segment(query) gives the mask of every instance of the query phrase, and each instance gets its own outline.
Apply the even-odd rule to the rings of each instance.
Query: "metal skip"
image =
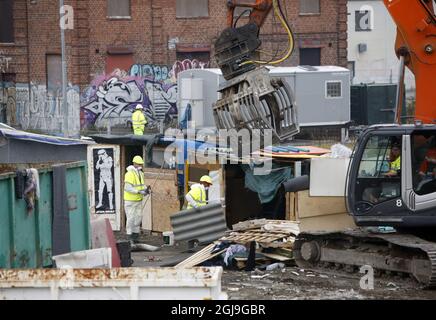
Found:
[[[249,72],[226,82],[219,91],[223,97],[214,105],[214,116],[218,129],[230,130],[234,128],[237,132],[242,129],[247,129],[250,133],[252,140],[259,140],[262,148],[264,145],[264,140],[267,135],[271,134],[273,143],[280,142],[288,139],[299,133],[299,128],[297,116],[297,110],[293,93],[286,81],[280,78],[271,78],[269,75],[269,70],[265,68],[261,68]]]

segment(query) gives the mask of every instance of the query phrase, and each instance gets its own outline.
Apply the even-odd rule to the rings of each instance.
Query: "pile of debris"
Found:
[[[233,230],[229,231],[221,238],[180,263],[175,267],[180,268],[191,268],[199,265],[208,266],[222,266],[227,269],[246,270],[250,270],[254,268],[270,270],[271,268],[283,267],[287,264],[293,264],[293,246],[296,237],[299,233],[298,223],[289,221],[260,219],[258,220],[246,221],[233,225]]]

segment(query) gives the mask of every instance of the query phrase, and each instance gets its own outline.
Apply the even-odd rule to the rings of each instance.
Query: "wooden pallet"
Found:
[[[259,229],[263,226],[267,224],[276,224],[274,225],[283,224],[289,224],[290,222],[291,221],[281,220],[276,220],[260,219],[256,219],[258,220],[253,220],[241,222],[236,224],[232,226],[233,231],[240,231],[254,229]]]
[[[254,231],[248,231],[244,232],[232,232],[228,235],[227,235],[220,239],[220,241],[231,241],[244,244],[253,241],[266,243],[268,242],[272,242],[291,236],[287,233],[274,232]]]

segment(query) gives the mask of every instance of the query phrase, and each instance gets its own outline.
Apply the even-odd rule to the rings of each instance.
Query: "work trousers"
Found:
[[[142,206],[143,202],[141,201],[136,202],[132,201],[125,201],[125,205],[124,206],[127,220],[126,223],[126,231],[127,235],[131,235],[133,233],[140,233],[140,227],[142,220]]]

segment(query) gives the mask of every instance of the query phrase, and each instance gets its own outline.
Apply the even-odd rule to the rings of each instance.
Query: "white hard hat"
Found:
[[[143,106],[141,104],[137,104],[136,106],[136,110],[144,109],[143,108]]]

